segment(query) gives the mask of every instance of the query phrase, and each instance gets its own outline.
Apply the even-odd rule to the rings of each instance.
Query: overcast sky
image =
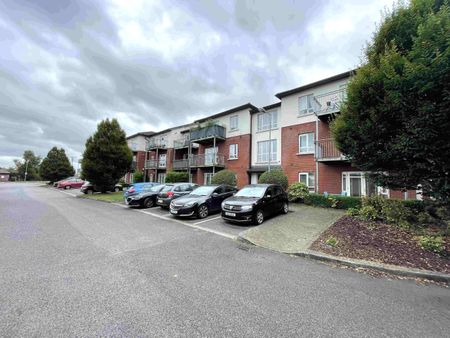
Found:
[[[275,93],[352,69],[360,63],[363,48],[372,35],[384,9],[391,7],[393,0],[331,0],[327,1],[287,0],[220,1],[124,0],[103,1],[37,0],[0,0],[0,167],[13,166],[12,160],[21,156],[24,150],[29,149],[44,157],[52,146],[64,147],[69,156],[81,157],[86,138],[94,132],[98,122],[105,118],[117,118],[127,134],[143,131],[156,130],[190,122],[195,119],[249,102],[259,106],[276,102]]]

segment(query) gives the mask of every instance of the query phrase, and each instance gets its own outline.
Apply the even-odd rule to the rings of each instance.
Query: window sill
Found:
[[[239,129],[230,129],[229,132],[235,132],[239,131]]]
[[[299,118],[309,116],[314,115],[314,112],[309,113],[303,114],[298,113],[297,116]]]
[[[276,127],[274,128],[261,130],[257,130],[256,133],[262,133],[271,131],[275,131],[279,129],[280,128]]]
[[[234,160],[238,160],[238,158],[228,158],[229,161]]]
[[[299,153],[295,154],[298,156],[307,155],[314,155],[314,152],[305,152],[303,153]]]

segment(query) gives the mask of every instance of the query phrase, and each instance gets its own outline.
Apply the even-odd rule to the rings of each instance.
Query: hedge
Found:
[[[170,183],[187,182],[189,181],[189,177],[187,172],[183,172],[169,171],[166,175],[165,183]]]
[[[259,183],[272,184],[280,184],[285,191],[288,187],[288,179],[286,175],[282,170],[278,169],[274,169],[274,170],[264,172],[260,177],[259,179]]]
[[[218,184],[218,185],[222,184],[226,184],[232,186],[236,186],[236,173],[230,170],[225,169],[218,172],[213,175],[211,182],[213,184]]]
[[[313,206],[333,208],[339,209],[360,208],[361,204],[361,198],[357,197],[343,196],[336,196],[330,195],[326,196],[319,194],[314,194],[314,193],[305,196],[304,200],[304,204]]]

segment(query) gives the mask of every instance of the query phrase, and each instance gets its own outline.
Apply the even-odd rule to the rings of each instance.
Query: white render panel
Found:
[[[126,140],[129,147],[132,151],[145,151],[146,146],[146,142],[145,137],[141,135],[138,135],[134,137]]]
[[[252,134],[251,157],[251,166],[261,166],[268,165],[268,162],[262,163],[257,163],[257,143],[261,141],[265,141],[269,140],[269,130],[263,131],[257,131],[257,120],[259,113],[253,113],[252,116]],[[281,153],[282,149],[281,144],[281,139],[280,116],[280,106],[275,109],[267,110],[267,112],[274,111],[278,111],[278,128],[275,128],[270,131],[270,137],[272,140],[275,139],[277,140],[277,161],[271,161],[271,165],[281,165]]]
[[[213,119],[216,123],[226,128],[226,138],[243,135],[250,134],[250,121],[251,117],[249,109],[244,109],[239,111],[232,113]],[[230,131],[230,116],[239,116],[238,129],[234,131]]]
[[[307,115],[299,116],[299,98],[302,96],[312,94],[315,96],[323,94],[337,90],[342,88],[341,86],[346,84],[348,81],[348,79],[339,80],[302,91],[282,98],[281,103],[282,101],[279,120],[280,127],[284,127],[294,125],[312,122],[316,121],[316,116],[312,113]]]

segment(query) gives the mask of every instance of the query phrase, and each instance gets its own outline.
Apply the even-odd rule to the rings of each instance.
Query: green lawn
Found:
[[[99,193],[95,193],[91,195],[86,194],[80,195],[78,196],[81,198],[90,199],[107,202],[123,202],[124,199],[122,190],[121,192],[117,192],[103,193],[105,194]]]

